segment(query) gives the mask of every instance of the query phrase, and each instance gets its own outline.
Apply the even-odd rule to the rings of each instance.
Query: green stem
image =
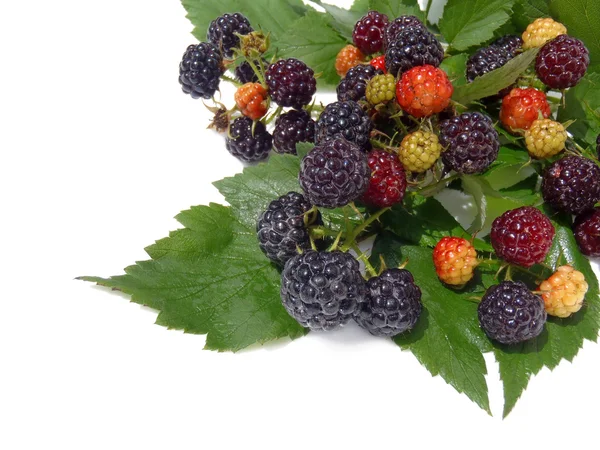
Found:
[[[430,12],[433,2],[433,0],[428,0],[427,3],[425,11],[425,22],[427,23],[429,19],[429,16]]]
[[[382,215],[391,209],[390,207],[381,209],[371,216],[359,226],[352,230],[352,232],[348,233],[348,237],[343,246],[342,247],[343,250],[346,251],[355,243],[357,237],[364,231],[374,222],[378,220]]]
[[[454,175],[444,178],[432,185],[427,186],[417,191],[417,193],[425,197],[430,197],[436,194],[446,187],[449,183],[456,179],[460,178],[460,174],[454,174]]]
[[[357,260],[361,261],[364,263],[366,271],[369,275],[369,278],[374,277],[378,275],[377,272],[371,264],[366,255],[360,250],[359,246],[355,243],[351,246],[351,247],[357,255]]]
[[[237,87],[241,87],[243,85],[236,80],[224,74],[220,76],[223,80],[231,83],[235,86]]]

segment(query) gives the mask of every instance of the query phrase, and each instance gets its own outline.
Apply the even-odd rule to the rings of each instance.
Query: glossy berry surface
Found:
[[[560,35],[543,46],[537,55],[535,69],[540,80],[547,86],[553,89],[561,90],[575,86],[586,73],[590,61],[589,52],[581,40],[565,35]]]
[[[596,257],[600,257],[600,208],[595,208],[580,215],[576,219],[574,223],[574,232],[575,238],[582,253],[587,256]]]
[[[243,61],[241,64],[236,67],[235,72],[235,79],[243,84],[253,82],[251,83],[255,83],[259,81],[259,79],[256,73],[252,67],[247,61]],[[257,67],[258,70],[264,70],[269,64],[266,60],[255,60],[254,63]]]
[[[187,49],[183,56],[179,66],[179,79],[183,92],[196,99],[201,98],[210,99],[219,88],[220,78],[223,72],[223,61],[220,53],[211,43],[201,43],[197,45],[190,45]]]
[[[352,68],[360,64],[364,63],[365,55],[356,47],[352,45],[347,45],[342,48],[336,57],[335,66],[337,74],[341,77],[345,77],[348,71]]]
[[[247,18],[238,12],[233,14],[225,14],[212,21],[209,26],[207,34],[207,40],[217,47],[221,51],[225,57],[230,58],[233,56],[233,49],[239,46],[240,40],[238,35],[246,35],[253,31]]]
[[[516,132],[529,129],[534,121],[538,119],[540,115],[544,118],[548,118],[551,114],[551,110],[545,93],[534,88],[518,88],[512,89],[510,93],[503,98],[500,113],[500,119],[505,128],[512,132]]]
[[[355,25],[353,32],[353,41],[356,47],[363,53],[368,55],[379,52],[383,48],[384,38],[384,33],[389,23],[388,18],[385,14],[380,13],[376,11],[369,11],[368,14],[361,18]]]
[[[275,128],[273,132],[273,138],[274,148],[276,152],[281,153],[297,154],[296,144],[303,142],[310,143],[314,143],[315,127],[315,122],[305,110],[292,110],[279,116],[276,121]]]
[[[399,34],[407,28],[421,28],[427,30],[426,26],[424,25],[422,21],[415,16],[409,15],[403,15],[398,17],[391,21],[385,31],[384,38],[384,50],[386,50],[390,43],[396,40]]]
[[[422,27],[407,27],[398,34],[394,40],[390,41],[387,47],[385,55],[386,65],[387,72],[397,77],[414,67],[427,65],[435,67],[439,66],[443,59],[444,53],[442,46],[435,36],[426,29]]]
[[[385,55],[381,55],[377,57],[376,57],[371,60],[369,64],[373,67],[380,70],[383,73],[387,73],[385,61]]]
[[[480,326],[489,338],[503,344],[513,345],[538,337],[543,330],[547,317],[542,299],[531,292],[523,282],[505,281],[488,289],[478,307],[478,315]]]
[[[564,126],[558,122],[548,119],[540,119],[533,122],[530,128],[525,133],[526,148],[532,157],[539,159],[549,158],[559,153],[565,148],[565,144],[568,136]]]
[[[530,206],[525,206],[505,212],[493,221],[490,238],[492,245],[498,257],[512,264],[527,267],[543,262],[551,247],[555,233],[555,229],[548,217],[539,210]]]
[[[261,161],[267,158],[272,147],[272,136],[261,122],[253,122],[249,117],[239,117],[231,124],[228,137],[226,139],[226,147],[232,155],[245,162],[256,162]]]
[[[406,170],[415,173],[421,173],[426,171],[432,167],[439,158],[441,153],[442,147],[437,136],[433,133],[425,131],[418,131],[409,134],[403,138],[399,150],[399,158]]]
[[[356,101],[343,101],[331,103],[327,105],[317,121],[316,130],[316,143],[323,142],[326,138],[336,138],[341,137],[354,144],[366,151],[370,148],[370,135],[372,128],[372,123],[370,119],[360,106]]]
[[[366,293],[364,301],[360,303],[354,318],[358,325],[365,329],[375,336],[391,337],[411,330],[417,322],[422,311],[421,290],[415,283],[412,275],[407,269],[387,269],[380,275],[368,280]]]
[[[522,35],[523,44],[523,48],[526,49],[542,47],[545,43],[559,36],[567,33],[566,27],[550,18],[538,18],[528,26]]]
[[[506,35],[497,39],[490,44],[490,46],[501,48],[503,50],[515,54],[522,50],[523,45],[523,41],[520,36],[512,35]]]
[[[542,293],[541,295],[545,305],[546,312],[550,315],[562,318],[566,318],[579,311],[583,305],[584,299],[589,287],[582,272],[575,270],[568,265],[558,267],[554,273],[546,280],[540,284],[539,289]]]
[[[316,81],[313,70],[307,66],[304,62],[294,58],[280,60],[270,65],[266,72],[266,82],[268,86],[270,96],[274,102],[283,107],[291,107],[296,109],[300,109],[311,102],[312,98],[316,91]]]
[[[429,65],[415,67],[405,72],[397,83],[396,92],[397,101],[403,110],[416,118],[427,117],[441,112],[449,106],[453,91],[453,86],[445,72],[442,70]]]
[[[299,178],[300,185],[311,203],[319,207],[332,208],[342,207],[359,198],[365,193],[369,185],[370,173],[366,154],[357,146],[343,139],[339,138],[319,144],[303,158],[300,169]]]
[[[348,71],[345,77],[341,80],[336,89],[338,101],[346,101],[350,100],[355,101],[365,100],[365,97],[367,84],[374,76],[382,74],[382,72],[371,65],[359,64]]]
[[[298,250],[303,251],[311,248],[307,224],[320,222],[320,215],[310,217],[305,214],[313,207],[302,195],[296,192],[291,192],[271,202],[268,207],[260,216],[257,223],[257,235],[260,248],[270,260],[278,264],[283,265],[291,258],[298,254]]]
[[[372,150],[368,155],[368,164],[371,174],[368,188],[362,199],[364,203],[381,208],[389,207],[402,202],[407,186],[407,181],[405,172],[403,167],[397,156],[388,152],[381,150]]]
[[[377,75],[368,82],[365,95],[368,102],[373,106],[388,103],[395,99],[396,83],[395,78],[390,74],[386,74],[384,75]]]
[[[484,172],[497,158],[500,145],[499,136],[490,117],[481,113],[476,112],[472,113],[464,113],[451,119],[446,120],[440,123],[440,142],[444,149],[442,156],[445,165],[455,171],[462,174],[472,174]]]
[[[592,161],[583,157],[572,155],[563,158],[555,162],[545,170],[542,181],[542,194],[545,202],[558,211],[574,214],[580,214],[588,210],[593,209],[595,204],[600,200],[600,168]]]
[[[264,87],[258,83],[247,83],[238,88],[238,89],[234,95],[237,107],[243,115],[253,120],[257,120],[261,118],[266,114],[268,107],[268,94]]]
[[[433,261],[436,272],[440,280],[448,285],[457,286],[463,286],[473,278],[474,270],[478,263],[476,250],[470,242],[463,238],[457,237],[443,237],[436,245],[433,251]]]
[[[329,331],[344,325],[352,318],[359,304],[363,302],[366,290],[365,282],[359,270],[359,264],[352,255],[338,251],[328,252],[318,252],[309,250],[288,260],[281,275],[281,300],[287,312],[303,326],[315,330]]]
[[[469,58],[467,62],[467,69],[466,73],[468,82],[472,82],[476,78],[495,70],[503,66],[515,56],[515,54],[500,47],[497,47],[492,45],[492,46],[482,48],[478,50],[472,55]]]

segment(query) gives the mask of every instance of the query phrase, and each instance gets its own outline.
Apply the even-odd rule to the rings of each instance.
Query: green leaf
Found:
[[[600,65],[600,2],[597,0],[551,0],[550,5],[550,10],[554,18],[566,26],[569,34],[583,41],[590,52],[591,65],[594,66]]]
[[[254,29],[262,28],[266,32],[270,32],[273,42],[277,43],[281,37],[285,35],[288,29],[307,11],[307,7],[299,0],[287,0],[283,2],[279,0],[258,0],[250,2],[239,0],[221,0],[217,1],[195,0],[182,0],[182,4],[187,11],[187,17],[194,26],[193,35],[200,41],[205,41],[208,28],[212,20],[225,13],[241,12],[248,18]]]
[[[507,64],[480,77],[478,77],[471,83],[457,87],[454,91],[453,100],[460,104],[465,105],[477,100],[495,95],[500,91],[505,88],[512,85],[534,60],[539,50],[540,49],[532,49],[526,51],[512,59]]]
[[[318,81],[321,86],[335,86],[339,81],[339,77],[336,72],[334,62],[338,53],[347,42],[329,25],[326,15],[310,10],[305,16],[298,20],[286,30],[286,33],[273,43],[279,48],[278,54],[283,57],[294,57],[302,60],[316,72],[322,74]]]
[[[482,352],[490,350],[490,345],[480,329],[477,318],[477,305],[466,298],[471,294],[450,289],[442,286],[437,277],[431,259],[431,250],[412,246],[402,246],[397,237],[390,233],[382,233],[376,240],[371,257],[373,264],[377,264],[381,254],[388,267],[397,266],[408,259],[408,267],[421,290],[424,309],[414,329],[409,333],[397,336],[393,341],[402,348],[410,350],[433,376],[439,375],[459,392],[465,394],[474,402],[490,414],[487,385],[485,379],[486,367]]]
[[[500,148],[497,160],[492,165],[483,175],[490,187],[495,190],[501,190],[512,186],[528,178],[536,172],[531,165],[527,165],[531,162],[529,155],[524,149],[514,149],[504,146]]]
[[[413,15],[424,21],[425,17],[424,11],[421,10],[419,6],[418,0],[369,0],[369,6],[371,10],[375,10],[385,14],[389,17],[390,21],[402,15]]]
[[[358,12],[364,15],[369,11],[369,0],[355,0],[350,9],[352,11]]]
[[[471,239],[471,235],[465,231],[455,219],[442,205],[439,201],[432,197],[426,198],[416,195],[406,197],[402,205],[394,207],[380,219],[384,226],[406,242],[427,247],[434,247],[443,236],[456,236]],[[492,246],[479,239],[474,239],[474,245],[479,250],[492,251]]]
[[[512,6],[514,0],[474,0],[470,1],[458,0],[448,0],[442,17],[439,23],[440,31],[452,50],[463,51],[482,44],[494,37],[494,32],[509,20]]]
[[[520,31],[524,31],[528,25],[538,18],[550,16],[549,4],[549,0],[516,0],[514,10],[513,21]]]
[[[544,332],[537,338],[516,346],[495,345],[494,355],[500,366],[500,373],[504,388],[505,403],[503,416],[508,415],[527,386],[531,376],[537,374],[543,367],[554,368],[563,360],[572,361],[583,344],[584,340],[597,341],[600,319],[600,305],[598,281],[587,258],[580,253],[570,227],[565,223],[555,223],[556,233],[553,245],[545,262],[553,270],[560,265],[569,264],[583,273],[589,286],[583,309],[566,319],[548,318]]]
[[[576,121],[569,127],[569,131],[579,138],[591,145],[595,144],[596,137],[600,132],[600,73],[588,73],[577,85],[567,91],[565,101],[565,107],[558,110],[558,121],[565,122],[572,119]]]
[[[465,53],[461,53],[444,59],[441,64],[440,68],[445,71],[452,83],[455,88],[459,86],[465,85],[467,83],[466,76],[466,65],[469,55]]]
[[[317,0],[313,0],[315,3],[324,8],[331,18],[330,25],[340,33],[348,42],[352,43],[352,35],[356,22],[365,14],[359,9],[346,9]]]
[[[122,291],[132,296],[132,301],[160,311],[156,323],[171,329],[183,330],[188,333],[207,334],[205,349],[224,351],[237,351],[256,343],[260,344],[284,337],[294,339],[304,335],[307,331],[290,317],[281,304],[279,293],[280,277],[278,270],[266,259],[258,247],[254,228],[237,220],[230,208],[214,204],[208,206],[197,206],[178,215],[177,219],[185,228],[172,232],[169,236],[146,249],[152,260],[137,263],[125,269],[126,274],[105,279],[94,277],[80,278]]]

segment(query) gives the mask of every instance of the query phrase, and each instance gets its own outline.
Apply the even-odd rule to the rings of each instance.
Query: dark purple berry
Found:
[[[337,97],[339,101],[346,101],[350,100],[357,101],[365,99],[366,88],[368,81],[378,74],[383,74],[382,71],[368,64],[360,64],[350,69],[345,76],[340,82],[337,87]]]
[[[589,52],[581,40],[566,35],[560,35],[544,45],[539,52],[536,59],[536,72],[541,81],[547,86],[551,88],[560,90],[575,86],[585,74],[590,61]]]
[[[387,72],[397,77],[413,67],[427,65],[438,67],[442,61],[444,56],[444,51],[440,43],[433,34],[423,27],[407,27],[398,34],[395,40],[389,42],[385,57]]]
[[[410,330],[414,327],[422,311],[421,296],[421,290],[415,283],[412,275],[407,269],[387,269],[379,276],[369,279],[367,283],[367,290],[364,301],[360,303],[355,315],[355,320],[360,326],[376,336],[382,336],[391,337]]]
[[[270,95],[274,102],[283,107],[291,107],[299,109],[311,102],[313,96],[316,91],[316,81],[313,70],[300,60],[293,58],[280,60],[269,66],[266,72],[266,82],[268,86]]]
[[[209,26],[207,34],[207,40],[214,44],[217,48],[221,50],[224,56],[230,58],[233,56],[233,49],[239,46],[239,35],[246,35],[253,31],[247,18],[238,12],[233,14],[225,14],[212,21]]]
[[[315,134],[315,122],[305,110],[292,110],[283,114],[277,118],[273,135],[274,148],[276,152],[281,153],[297,154],[296,148],[296,144],[302,142],[313,143]]]
[[[474,81],[474,79],[503,66],[514,57],[514,54],[501,48],[502,47],[489,46],[480,49],[470,56],[467,62],[467,80],[469,83]]]
[[[201,43],[197,45],[190,45],[184,54],[179,67],[179,79],[183,92],[190,95],[195,99],[200,98],[210,99],[219,88],[220,78],[223,72],[223,61],[220,53],[211,43]]]
[[[600,208],[595,208],[580,215],[576,219],[574,225],[574,232],[575,238],[582,253],[588,256],[595,257],[600,257]]]
[[[243,61],[240,65],[236,67],[235,72],[235,77],[239,82],[243,84],[251,82],[255,83],[259,81],[259,79],[256,73],[252,67],[247,61]],[[259,69],[268,67],[269,63],[263,59],[262,61],[258,60],[254,61],[254,63],[257,67]]]
[[[288,260],[282,273],[281,280],[281,300],[287,312],[303,326],[315,330],[322,330],[329,331],[344,325],[350,320],[356,310],[359,303],[363,301],[366,289],[364,280],[359,270],[359,265],[355,258],[350,254],[338,251],[328,252],[318,252],[309,250]]]
[[[361,18],[355,25],[353,32],[353,41],[355,45],[360,51],[366,55],[368,55],[379,52],[382,49],[384,41],[384,34],[389,22],[388,17],[384,14],[374,11],[369,11],[368,14]]]
[[[444,121],[440,123],[440,143],[446,150],[441,154],[445,165],[455,171],[462,174],[472,174],[484,172],[497,158],[500,144],[499,136],[490,117],[481,113],[475,112],[473,113],[466,113]]]
[[[386,50],[390,42],[395,41],[398,35],[408,27],[420,27],[426,30],[426,27],[421,20],[414,16],[408,16],[404,15],[394,19],[392,22],[390,22],[384,33],[384,50]]]
[[[538,296],[532,293],[523,282],[505,281],[488,289],[478,307],[478,314],[480,325],[489,338],[503,344],[511,345],[520,343],[537,337],[543,330],[547,317],[543,300]]]
[[[232,155],[245,162],[257,162],[267,158],[272,147],[272,136],[266,129],[263,123],[259,121],[254,123],[249,117],[239,117],[231,124],[226,142],[226,147]]]
[[[490,46],[499,47],[504,50],[508,52],[513,54],[513,56],[518,52],[522,50],[523,42],[522,38],[520,36],[512,35],[506,35],[497,39],[490,44]]]
[[[357,146],[343,139],[339,138],[318,145],[303,158],[300,169],[299,178],[300,185],[311,203],[319,207],[332,208],[342,207],[362,196],[369,186],[370,172],[366,154]]]
[[[335,102],[328,105],[318,119],[316,129],[316,142],[320,143],[327,137],[337,138],[341,137],[357,145],[362,149],[366,151],[370,148],[370,135],[372,128],[372,123],[369,117],[356,101],[344,101],[342,102]]]
[[[257,223],[257,234],[260,248],[270,260],[278,264],[283,265],[291,258],[298,254],[298,248],[302,251],[309,250],[311,246],[307,224],[322,222],[318,212],[310,218],[307,214],[312,206],[301,193],[290,192],[271,202],[266,210],[260,216]]]
[[[600,168],[592,161],[586,158],[572,155],[563,158],[555,162],[545,170],[542,183],[543,200],[556,210],[573,214],[579,214],[592,209],[600,199]]]

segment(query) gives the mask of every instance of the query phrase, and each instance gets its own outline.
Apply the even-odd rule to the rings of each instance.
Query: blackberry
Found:
[[[472,174],[484,172],[497,158],[500,144],[499,136],[490,117],[481,113],[476,112],[472,113],[465,113],[440,123],[440,142],[446,150],[442,154],[442,158],[446,166],[462,174]]]
[[[355,144],[365,151],[370,148],[370,135],[372,128],[372,123],[370,119],[360,106],[356,101],[348,101],[336,102],[328,104],[317,121],[315,139],[317,143],[322,142],[325,137],[342,137],[348,141]]]
[[[366,154],[357,146],[343,139],[334,139],[318,145],[302,159],[298,181],[311,203],[320,207],[335,208],[344,206],[362,196],[369,186],[370,172]]]
[[[387,15],[374,11],[369,11],[368,14],[361,18],[355,25],[353,32],[353,41],[356,47],[363,53],[367,55],[379,52],[382,49],[384,41],[384,34],[389,22]]]
[[[537,55],[535,68],[538,76],[545,85],[551,88],[560,90],[575,86],[585,74],[590,61],[589,52],[582,41],[564,34],[557,37],[543,46]]]
[[[346,324],[354,314],[359,303],[364,301],[366,288],[364,280],[361,275],[358,262],[350,254],[338,251],[328,252],[318,252],[310,250],[288,260],[281,275],[281,300],[287,312],[303,326],[315,330],[322,330],[329,331]]]
[[[536,337],[542,332],[547,318],[543,300],[538,296],[532,293],[523,282],[505,281],[488,289],[478,307],[478,316],[481,327],[489,338],[503,344],[511,345],[520,343]]]
[[[271,202],[266,210],[260,216],[257,223],[257,234],[260,248],[271,261],[283,265],[290,259],[298,254],[298,249],[308,251],[311,247],[308,230],[306,225],[310,223],[321,223],[320,214],[312,217],[304,217],[313,206],[305,199],[303,195],[295,192],[291,192]]]
[[[397,77],[406,71],[417,66],[430,65],[437,68],[443,60],[444,52],[442,46],[432,33],[422,27],[407,27],[398,33],[395,40],[389,42],[385,55],[387,72]]]
[[[207,40],[216,46],[222,52],[225,57],[230,58],[233,56],[233,49],[239,46],[240,39],[238,35],[246,35],[253,31],[247,18],[238,12],[233,14],[225,14],[212,21],[209,26],[207,34]]]
[[[370,65],[362,64],[354,67],[349,70],[344,78],[340,82],[337,87],[337,97],[339,101],[349,101],[347,100],[357,101],[365,99],[366,89],[367,84],[374,76],[383,74],[383,72]]]
[[[489,46],[480,49],[470,56],[467,62],[467,72],[466,70],[467,80],[469,83],[474,81],[474,79],[503,66],[515,56],[512,52],[506,50],[501,47]]]
[[[497,39],[490,44],[490,46],[498,47],[513,54],[513,56],[518,52],[522,50],[523,45],[523,41],[520,36],[512,35],[506,35]]]
[[[544,200],[555,210],[574,214],[579,214],[592,209],[600,199],[600,168],[593,162],[586,158],[572,155],[561,159],[555,162],[545,170],[542,182],[542,192]]]
[[[296,148],[296,144],[302,142],[313,143],[315,134],[315,122],[305,110],[291,110],[281,115],[277,118],[273,135],[274,149],[279,153],[297,154]]]
[[[600,256],[600,208],[595,208],[580,215],[575,219],[574,226],[574,232],[575,238],[582,253],[588,256],[595,257]]]
[[[490,236],[492,246],[499,257],[510,263],[525,267],[529,267],[535,264],[543,262],[551,247],[555,233],[555,229],[548,217],[536,208],[529,206],[525,206],[505,212],[493,221]]]
[[[415,325],[422,311],[421,296],[421,290],[415,283],[412,275],[408,270],[395,268],[384,271],[381,275],[368,280],[366,294],[364,301],[360,303],[354,317],[359,326],[369,331],[372,335],[390,337],[411,330]]]
[[[235,72],[235,76],[236,80],[243,84],[249,83],[250,82],[254,83],[259,82],[259,79],[252,67],[247,61],[243,61],[240,65],[236,67]],[[268,66],[268,61],[264,60],[257,60],[253,61],[257,66],[259,70]]]
[[[239,117],[231,124],[228,137],[226,139],[226,147],[231,154],[241,160],[247,162],[257,162],[266,159],[272,147],[272,136],[267,131],[263,123],[259,121],[254,123],[249,117]]]
[[[196,99],[201,97],[209,100],[219,88],[220,78],[223,72],[223,61],[220,53],[211,43],[201,43],[197,45],[190,45],[184,54],[179,67],[179,79],[183,92],[190,95]]]
[[[427,29],[423,22],[415,16],[410,16],[404,15],[397,18],[390,22],[384,33],[384,50],[386,50],[390,43],[396,40],[399,34],[407,28],[410,27],[418,27],[422,28],[426,30]]]
[[[269,88],[270,94],[274,102],[283,107],[292,107],[296,109],[300,109],[311,102],[313,96],[316,91],[316,81],[313,70],[307,66],[304,62],[294,58],[288,58],[290,59],[280,60],[270,65],[266,72],[266,82]]]

